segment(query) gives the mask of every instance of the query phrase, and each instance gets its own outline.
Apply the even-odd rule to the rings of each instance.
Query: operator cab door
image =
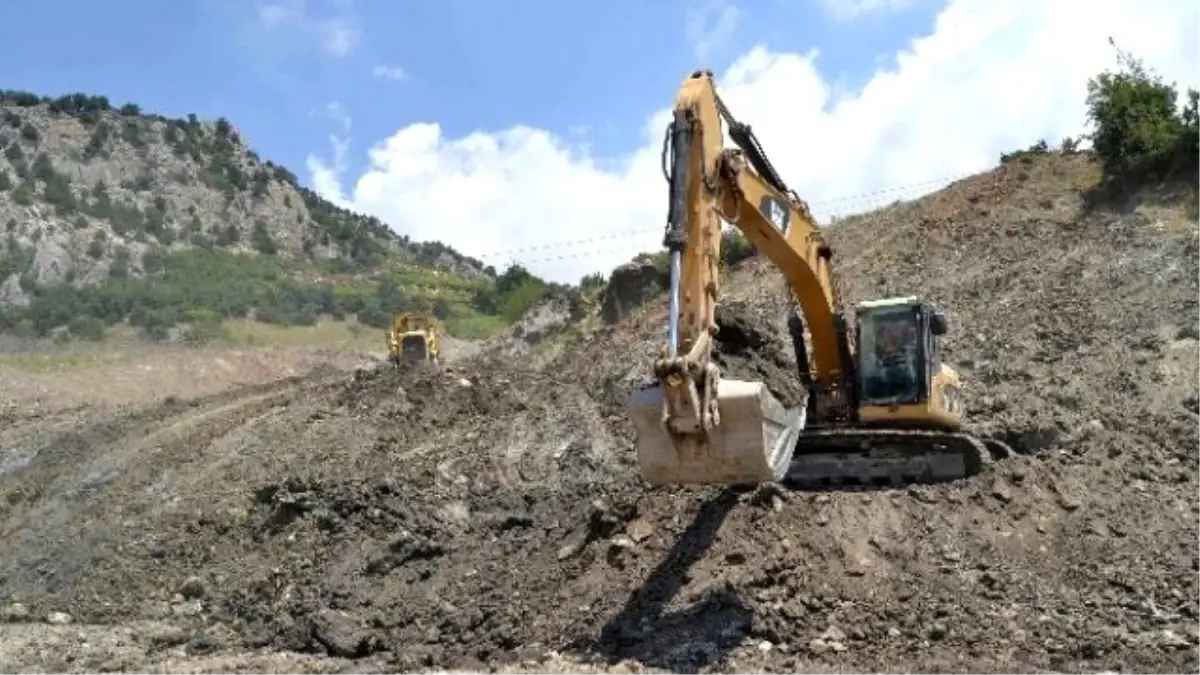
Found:
[[[928,329],[921,306],[902,305],[873,308],[859,315],[858,345],[860,405],[889,407],[922,403],[928,400],[930,378],[928,352]]]

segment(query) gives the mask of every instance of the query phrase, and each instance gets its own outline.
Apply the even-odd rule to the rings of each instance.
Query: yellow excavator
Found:
[[[393,315],[392,326],[387,335],[389,361],[398,369],[402,364],[429,363],[440,365],[442,360],[439,324],[434,317],[424,312],[409,312]]]
[[[637,431],[637,453],[644,478],[652,484],[747,484],[774,482],[804,486],[933,482],[970,476],[1009,450],[1002,443],[965,434],[959,375],[941,362],[937,338],[947,332],[946,316],[918,297],[900,297],[857,303],[853,321],[846,321],[836,289],[831,250],[804,201],[783,182],[748,126],[737,121],[718,95],[711,71],[699,70],[682,82],[664,144],[664,167],[670,194],[665,239],[670,268],[668,342],[652,368],[658,384],[634,392],[629,411]],[[713,360],[722,220],[733,225],[783,274],[803,318],[792,312],[789,327],[806,401],[792,410],[784,407],[762,382],[724,379]],[[724,148],[722,124],[737,148]]]

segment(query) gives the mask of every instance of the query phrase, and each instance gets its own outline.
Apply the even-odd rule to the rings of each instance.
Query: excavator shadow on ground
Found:
[[[702,599],[681,610],[670,610],[671,603],[691,580],[690,569],[707,554],[729,514],[739,507],[770,508],[775,496],[810,493],[888,491],[944,481],[926,481],[899,486],[875,482],[845,482],[829,485],[786,480],[762,486],[742,485],[724,487],[704,502],[695,517],[669,552],[648,576],[643,584],[631,593],[620,611],[603,626],[597,637],[574,645],[582,652],[600,656],[611,664],[630,658],[651,667],[691,673],[718,663],[750,637],[754,611],[731,586],[723,586],[711,591]]]
[[[753,612],[734,589],[726,586],[712,591],[701,600],[680,611],[669,611],[669,606],[690,579],[690,569],[707,554],[727,517],[740,503],[739,495],[754,490],[753,486],[730,486],[722,489],[704,503],[693,520],[667,555],[654,569],[643,584],[632,593],[620,611],[605,624],[597,637],[576,645],[582,652],[599,655],[611,663],[632,659],[651,667],[683,672],[693,672],[719,662],[734,648],[742,644],[749,633],[752,625]]]

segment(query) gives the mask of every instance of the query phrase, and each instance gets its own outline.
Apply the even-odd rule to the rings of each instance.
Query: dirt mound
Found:
[[[898,490],[810,493],[779,490],[648,489],[638,480],[624,405],[661,346],[664,307],[659,301],[532,366],[487,350],[446,369],[301,378],[237,397],[208,399],[6,437],[0,477],[0,601],[19,602],[28,618],[61,611],[88,623],[169,622],[176,629],[161,649],[203,654],[260,648],[322,654],[391,669],[537,667],[569,654],[574,664],[625,662],[620,669],[744,670],[1192,670],[1197,663],[1197,295],[1196,230],[1175,208],[1146,202],[1126,213],[1085,208],[1079,187],[1093,170],[1084,159],[1051,159],[974,178],[912,205],[904,205],[838,226],[833,241],[847,300],[919,292],[946,309],[952,323],[946,358],[968,378],[967,403],[977,431],[1006,438],[1026,453],[968,481]],[[719,356],[728,376],[762,379],[788,403],[799,395],[786,330],[787,297],[776,272],[760,261],[740,265],[726,285]],[[78,667],[51,659],[42,667]]]

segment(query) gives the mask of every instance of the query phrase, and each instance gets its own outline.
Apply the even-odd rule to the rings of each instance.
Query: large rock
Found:
[[[536,305],[527,312],[514,328],[512,333],[514,337],[521,339],[530,344],[535,344],[565,327],[571,319],[571,309],[567,300],[560,297],[552,297]]]
[[[651,257],[644,256],[620,266],[614,270],[604,293],[601,306],[601,318],[608,323],[615,323],[627,316],[635,309],[650,299],[667,289],[669,282],[669,275],[655,263]]]

